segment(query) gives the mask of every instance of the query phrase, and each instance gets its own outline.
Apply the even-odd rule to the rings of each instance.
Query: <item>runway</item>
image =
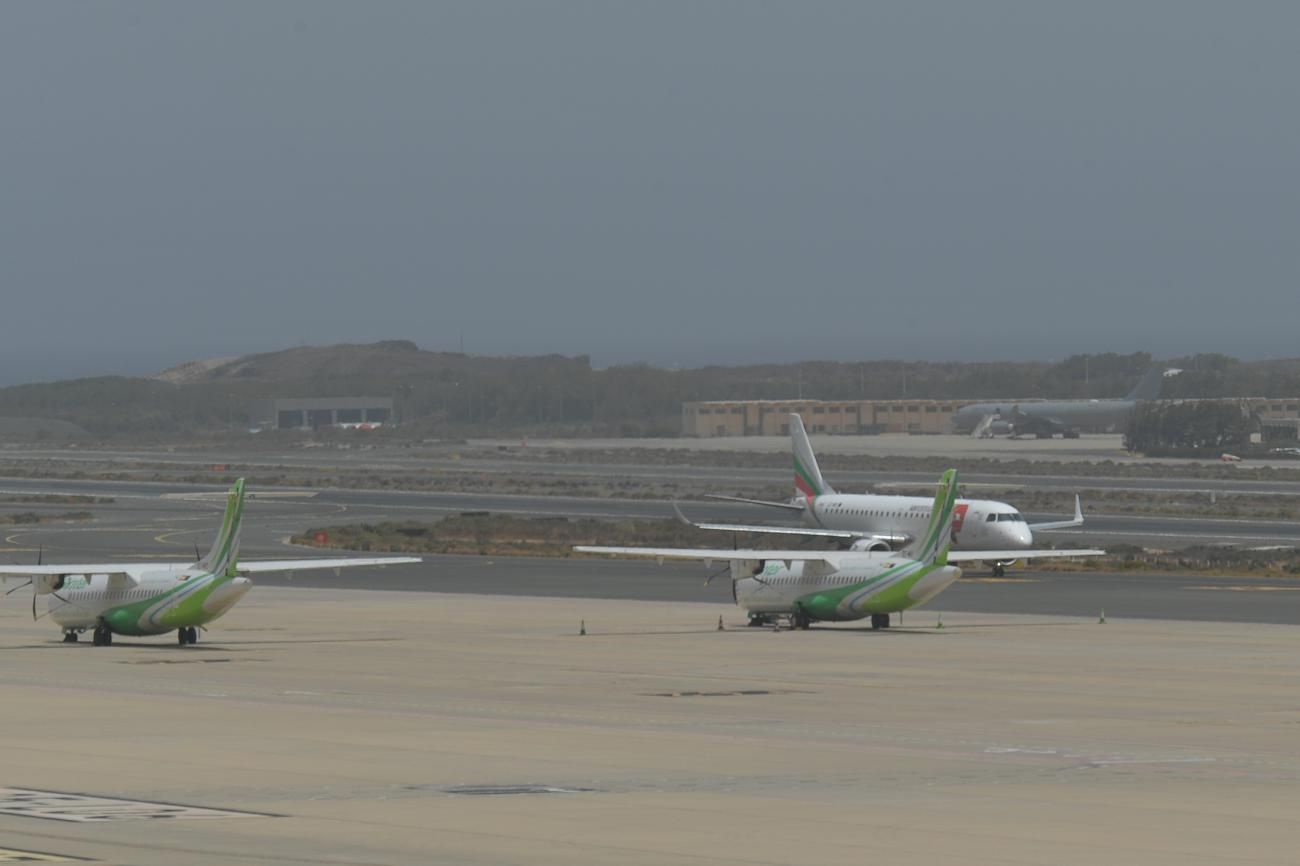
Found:
[[[710,482],[726,493],[728,484],[790,484],[790,465],[776,455],[789,453],[789,439],[765,437],[712,440],[571,440],[521,447],[520,441],[488,440],[467,443],[463,450],[445,446],[436,448],[314,449],[217,448],[192,451],[182,449],[11,449],[0,452],[0,459],[19,464],[101,467],[108,464],[125,475],[147,476],[160,465],[191,469],[199,475],[219,464],[251,472],[284,469],[389,473],[462,473],[527,475],[542,478],[681,483]],[[1300,460],[1251,461],[1231,471],[1215,461],[1143,459],[1116,451],[1118,436],[1088,437],[1080,450],[1064,442],[1012,442],[953,436],[814,436],[814,449],[823,454],[942,458],[960,467],[964,459],[989,458],[1006,461],[1007,472],[962,472],[966,486],[1074,492],[1097,490],[1300,496]],[[828,481],[843,492],[884,489],[891,485],[924,486],[934,483],[936,473],[920,471],[865,470],[827,465],[822,468]],[[1016,470],[1017,462],[1064,461],[1066,466],[1075,459],[1104,465],[1074,474],[1066,470],[1043,474]],[[756,459],[725,453],[716,462],[697,465],[676,456],[685,452],[726,453],[732,449],[771,465],[719,465],[731,460]],[[1276,472],[1276,479],[1240,478],[1253,468]],[[598,448],[631,453],[628,461],[610,461]],[[1108,447],[1100,447],[1088,439],[1102,439]],[[564,459],[546,459],[558,452]]]
[[[467,511],[483,511],[520,516],[674,519],[672,503],[664,500],[476,493],[299,488],[253,488],[254,494],[283,495],[286,512],[317,523],[332,516],[339,522],[378,522],[386,520],[424,520]],[[1197,518],[1094,513],[1088,509],[1085,498],[1085,527],[1041,534],[1041,543],[1050,546],[1088,546],[1121,543],[1158,548],[1174,548],[1197,544],[1223,544],[1239,546],[1300,546],[1300,522]],[[155,512],[163,501],[183,508],[184,497],[200,494],[221,495],[225,486],[123,481],[0,479],[0,495],[46,492],[99,495],[138,505],[143,512]],[[688,500],[679,504],[691,520],[780,523],[767,508],[704,500]],[[1062,519],[1066,514],[1029,514],[1030,521]],[[300,523],[284,534],[306,528]]]

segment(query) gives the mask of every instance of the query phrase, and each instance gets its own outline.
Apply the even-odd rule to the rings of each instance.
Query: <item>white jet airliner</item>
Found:
[[[840,539],[851,551],[904,551],[922,536],[930,519],[933,504],[928,498],[891,495],[837,493],[823,478],[799,414],[790,414],[794,466],[795,497],[785,503],[724,496],[708,498],[774,507],[801,516],[804,527],[691,522],[678,512],[682,519],[698,528],[737,532],[756,532]],[[995,500],[957,499],[952,514],[952,560],[983,561],[990,565],[995,576],[1003,576],[1005,567],[1020,559],[1101,555],[1102,551],[1032,549],[1034,532],[1076,527],[1083,524],[1080,499],[1076,496],[1074,517],[1068,520],[1030,524],[1013,506]]]

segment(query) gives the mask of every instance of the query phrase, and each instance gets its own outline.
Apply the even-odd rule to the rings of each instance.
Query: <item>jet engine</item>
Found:
[[[850,546],[850,550],[856,552],[885,552],[891,550],[889,544],[881,539],[871,538],[861,538],[854,541]]]

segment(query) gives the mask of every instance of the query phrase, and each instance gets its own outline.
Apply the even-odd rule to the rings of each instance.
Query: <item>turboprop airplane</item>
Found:
[[[930,501],[923,497],[838,493],[824,480],[799,414],[791,414],[790,426],[794,459],[795,498],[784,503],[716,495],[708,498],[772,507],[801,516],[804,527],[691,522],[677,510],[679,518],[697,528],[737,532],[755,532],[837,539],[854,551],[885,551],[903,549],[920,537],[931,515]],[[957,499],[953,513],[952,539],[954,550],[960,550],[964,559],[988,562],[995,576],[1002,576],[1007,566],[1020,559],[1089,555],[1100,555],[1100,551],[1088,552],[1032,548],[1034,532],[1078,527],[1083,523],[1080,499],[1076,496],[1073,519],[1030,524],[1014,507],[1000,501]]]
[[[730,550],[580,546],[573,548],[578,552],[673,559],[729,562],[735,602],[748,611],[751,625],[763,625],[787,617],[794,628],[808,628],[813,621],[851,621],[870,617],[872,629],[889,628],[892,615],[929,601],[961,576],[961,569],[952,563],[963,558],[950,548],[959,472],[951,468],[943,476],[934,499],[926,510],[927,524],[917,543],[902,553],[872,551]]]
[[[134,562],[62,565],[0,565],[0,581],[26,577],[33,588],[32,617],[37,620],[37,596],[48,595],[48,616],[63,629],[65,643],[77,642],[81,633],[92,629],[95,646],[111,645],[114,634],[145,637],[176,631],[179,645],[196,644],[198,629],[228,612],[253,586],[246,574],[415,563],[422,561],[416,557],[358,558],[319,558],[291,560],[237,561],[245,491],[243,478],[238,480],[230,491],[221,529],[210,551],[198,561],[178,563],[144,563]]]

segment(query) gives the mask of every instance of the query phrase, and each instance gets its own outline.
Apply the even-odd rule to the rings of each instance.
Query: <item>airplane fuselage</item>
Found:
[[[961,569],[951,565],[929,565],[913,560],[885,556],[880,561],[849,567],[824,576],[802,562],[793,562],[788,566],[778,562],[767,562],[761,574],[737,579],[735,586],[737,604],[752,614],[772,616],[790,614],[799,610],[813,620],[834,621],[853,621],[875,614],[896,613],[924,603],[949,586],[961,576]]]
[[[962,406],[953,416],[953,427],[958,432],[970,432],[987,416],[1006,418],[1019,414],[1029,418],[1039,418],[1069,427],[1095,432],[1122,430],[1132,416],[1136,406],[1136,401],[1125,399],[1103,399],[1097,400],[1031,401],[990,401]]]
[[[926,529],[933,501],[920,497],[837,493],[813,497],[805,501],[804,522],[813,527],[917,538]],[[953,512],[952,543],[954,548],[966,550],[1014,550],[1031,548],[1033,541],[1032,533],[1024,518],[1010,505],[998,501],[958,499]]]
[[[158,635],[181,628],[201,626],[223,615],[251,589],[252,581],[247,578],[185,570],[145,572],[137,585],[114,584],[108,575],[68,575],[48,598],[49,617],[67,632],[91,629],[102,623],[118,634],[134,636]]]

